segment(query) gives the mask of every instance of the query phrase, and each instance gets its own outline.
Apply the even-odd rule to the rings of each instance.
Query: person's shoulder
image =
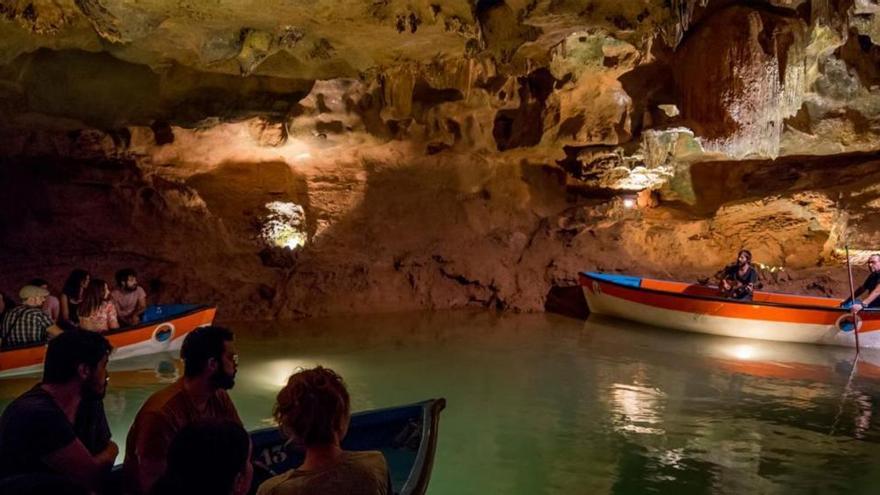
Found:
[[[136,289],[136,292],[139,297],[145,297],[146,295],[145,289],[143,289],[143,287],[139,285]]]
[[[293,470],[288,471],[272,477],[261,483],[257,490],[256,495],[280,495],[289,493],[291,490],[282,490],[281,485],[290,480]]]
[[[348,458],[355,461],[367,463],[386,464],[386,461],[383,453],[379,451],[346,451]]]
[[[12,401],[3,412],[4,421],[24,424],[27,423],[35,423],[42,424],[48,419],[63,416],[63,412],[58,407],[50,395],[43,390],[37,385]]]
[[[386,477],[388,468],[386,459],[382,453],[378,451],[346,451],[348,463],[357,471],[368,472],[378,480],[383,481]]]
[[[177,406],[179,402],[185,400],[184,393],[185,393],[180,380],[179,380],[155,392],[147,399],[141,409],[140,413],[145,414],[167,414],[169,410]]]

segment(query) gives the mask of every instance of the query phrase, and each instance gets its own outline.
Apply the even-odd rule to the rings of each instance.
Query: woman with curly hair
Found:
[[[274,410],[274,416],[283,432],[297,444],[305,447],[305,460],[301,466],[265,481],[258,489],[257,495],[310,495],[314,494],[383,495],[391,493],[387,463],[382,453],[377,451],[346,451],[341,448],[341,442],[347,432],[350,419],[350,399],[342,378],[332,370],[319,366],[313,369],[301,370],[290,377],[286,386],[279,392]]]

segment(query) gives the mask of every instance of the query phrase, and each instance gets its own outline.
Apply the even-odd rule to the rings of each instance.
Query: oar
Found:
[[[853,278],[848,250],[848,245],[845,245],[845,249],[848,273],[850,291],[851,295],[851,301],[850,308],[853,324],[856,348],[856,358],[858,358],[860,350],[858,330],[857,317],[856,311],[854,309],[855,302]]]
[[[851,370],[840,401],[837,413],[833,420],[829,434],[833,436],[836,428],[843,414],[846,401],[851,391],[853,380],[856,374],[859,354],[857,353],[852,360]]]

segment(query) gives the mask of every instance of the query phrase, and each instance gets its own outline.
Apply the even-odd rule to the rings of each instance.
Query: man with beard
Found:
[[[8,405],[0,418],[0,478],[6,478],[3,487],[26,486],[30,482],[42,482],[49,478],[75,483],[91,491],[100,490],[120,450],[112,440],[103,406],[108,378],[106,367],[112,347],[104,336],[93,332],[68,331],[51,340],[47,348],[42,381]]]
[[[141,317],[146,308],[146,294],[143,288],[138,285],[137,274],[132,268],[126,268],[118,271],[115,276],[117,285],[111,293],[111,299],[116,307],[118,320],[122,326],[127,326],[136,325],[141,322]]]
[[[139,495],[148,494],[157,480],[165,473],[168,450],[176,434],[185,426],[199,420],[232,420],[241,424],[238,414],[226,391],[233,387],[237,366],[237,355],[231,331],[223,327],[209,326],[196,329],[186,336],[180,353],[184,363],[184,376],[173,384],[153,394],[140,409],[128,434],[123,474],[126,493]]]
[[[864,299],[860,301],[856,299],[853,309],[857,312],[867,308],[874,309],[880,307],[880,254],[872,254],[868,259],[867,263],[870,273],[862,285],[855,289],[854,296],[857,298],[864,293],[869,293]],[[849,304],[852,302],[852,298],[847,298],[841,305],[842,307],[849,308]]]

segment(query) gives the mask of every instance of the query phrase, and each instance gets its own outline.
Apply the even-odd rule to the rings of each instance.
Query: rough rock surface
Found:
[[[209,2],[150,0],[12,0],[0,3],[0,290],[9,293],[34,275],[49,278],[57,288],[70,268],[81,265],[106,278],[124,264],[136,267],[157,299],[217,302],[227,317],[294,317],[327,313],[477,306],[540,311],[552,289],[575,285],[579,270],[594,269],[694,280],[711,275],[745,245],[756,254],[767,288],[841,296],[845,286],[838,250],[847,242],[860,256],[880,243],[880,7],[870,0],[773,0],[742,2],[715,0],[566,1],[534,0],[315,2]],[[283,237],[292,249],[271,243],[274,234]]]

